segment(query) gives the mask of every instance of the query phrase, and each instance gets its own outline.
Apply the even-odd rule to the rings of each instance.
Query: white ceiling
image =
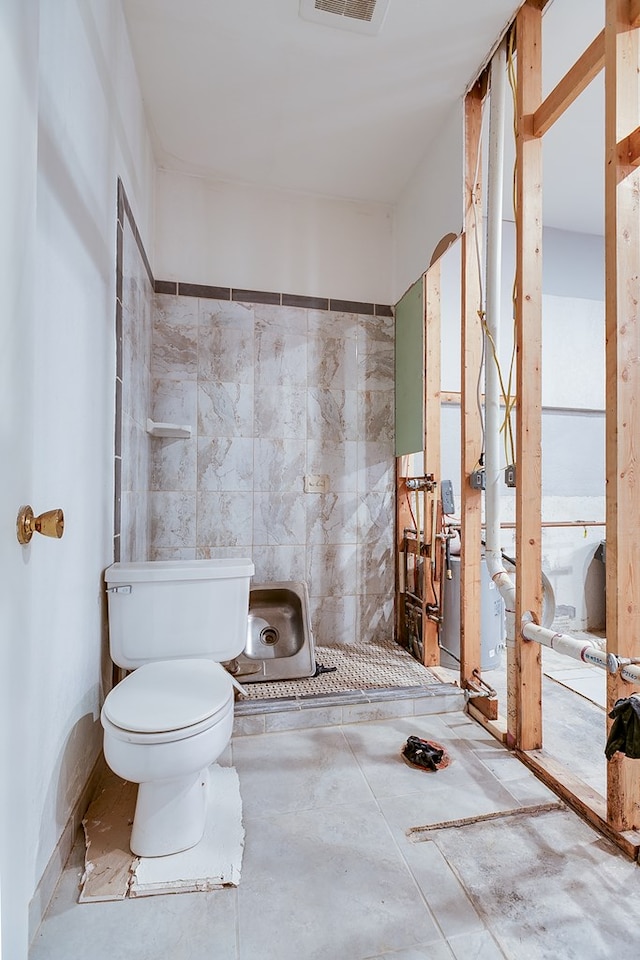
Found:
[[[478,72],[491,48],[520,4],[518,0],[392,0],[380,35],[371,37],[304,21],[298,16],[299,0],[123,0],[157,161],[162,168],[215,178],[364,201],[394,203],[436,136],[448,113]],[[601,212],[586,213],[585,192],[593,190],[593,174],[602,179],[602,161],[597,142],[587,158],[581,150],[579,171],[575,167],[575,135],[566,123],[565,133],[552,131],[545,143],[545,216],[550,224],[601,233]],[[572,61],[557,67],[572,51],[574,60],[602,27],[604,0],[580,0],[581,19],[576,30],[575,0],[553,0],[544,19],[560,22],[555,44],[550,43],[557,80]],[[595,85],[571,110],[583,122],[593,116]],[[570,27],[570,37],[562,36],[563,16]],[[570,184],[565,184],[562,169],[570,165]]]

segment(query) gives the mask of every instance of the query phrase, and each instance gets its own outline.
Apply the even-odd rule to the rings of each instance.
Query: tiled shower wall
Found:
[[[114,560],[133,561],[148,559],[149,551],[149,494],[150,438],[146,431],[151,383],[152,316],[154,283],[147,257],[121,182],[118,187],[116,339],[117,350],[116,381]]]
[[[151,439],[149,514],[149,556],[154,559],[251,555],[256,567],[255,582],[304,579],[308,581],[315,638],[317,644],[338,645],[392,634],[394,577],[393,540],[394,512],[394,330],[392,317],[228,300],[157,293],[154,300],[151,399],[151,416],[154,420],[192,426],[191,439]],[[304,493],[304,477],[308,474],[329,476],[329,493]],[[145,371],[140,369],[139,386],[142,391]]]

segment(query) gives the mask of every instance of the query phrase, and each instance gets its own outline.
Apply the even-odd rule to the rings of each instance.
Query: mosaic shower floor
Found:
[[[286,698],[305,698],[357,691],[378,690],[393,688],[421,688],[426,685],[441,684],[440,679],[435,674],[412,657],[407,651],[392,640],[364,641],[352,645],[336,647],[316,646],[316,663],[328,668],[336,667],[335,672],[323,673],[316,677],[285,681],[253,683],[245,684],[248,696],[239,698],[238,702]]]

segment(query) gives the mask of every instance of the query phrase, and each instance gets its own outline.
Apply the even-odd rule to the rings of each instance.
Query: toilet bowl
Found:
[[[206,826],[209,768],[223,752],[231,739],[234,703],[232,679],[220,663],[238,655],[245,642],[250,577],[254,566],[247,560],[115,564],[107,570],[111,655],[115,663],[132,670],[106,697],[101,713],[105,760],[116,775],[139,785],[130,843],[133,854],[145,857],[171,855],[193,847],[201,840]]]
[[[220,665],[211,661],[195,659],[152,663],[141,667],[122,681],[106,698],[101,715],[104,732],[104,755],[109,766],[120,778],[140,784],[130,842],[131,851],[139,856],[158,856],[176,853],[194,846],[202,837],[205,828],[208,791],[208,767],[218,759],[230,740],[233,722],[233,695],[230,677]]]

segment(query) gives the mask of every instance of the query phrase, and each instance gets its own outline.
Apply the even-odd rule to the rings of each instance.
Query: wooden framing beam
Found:
[[[604,29],[595,39],[535,111],[533,115],[532,133],[536,137],[542,136],[568,108],[584,90],[604,67],[605,54]]]
[[[631,859],[636,860],[640,851],[640,833],[635,831],[618,831],[612,827],[607,818],[605,799],[586,783],[575,776],[560,763],[543,750],[529,751],[516,751],[516,756],[546,785],[583,818],[612,841]]]
[[[636,27],[640,26],[640,0],[630,0],[629,5],[630,27]]]
[[[477,250],[481,243],[482,228],[481,153],[481,136],[483,96],[481,84],[477,84],[466,96],[464,105],[465,131],[464,227],[462,240],[461,369],[461,474],[460,659],[460,682],[464,689],[473,678],[473,671],[481,669],[481,574],[482,492],[470,487],[469,475],[477,468],[482,451],[481,423],[476,401],[476,384],[482,360],[482,346],[483,334],[478,312],[482,305]]]
[[[516,273],[517,424],[516,552],[517,566],[516,576],[515,647],[507,647],[509,698],[507,707],[508,743],[524,751],[542,747],[542,678],[540,646],[523,640],[519,632],[523,615],[530,615],[539,623],[542,609],[541,504],[542,464],[541,451],[541,362],[542,239],[541,140],[532,136],[530,119],[540,104],[542,88],[541,53],[542,15],[536,5],[526,2],[519,12],[516,21],[518,53],[517,79],[516,162],[517,166]]]
[[[630,20],[639,18],[640,4],[622,0],[607,0],[605,35],[605,236],[606,282],[605,314],[606,332],[606,480],[607,552],[606,575],[606,632],[609,649],[623,657],[639,657],[638,624],[640,613],[640,582],[637,573],[640,568],[640,492],[638,488],[638,437],[640,429],[640,203],[640,169],[621,158],[619,144],[636,133],[640,116],[640,99],[637,76],[640,60],[639,31],[630,29]],[[608,764],[607,822],[618,831],[640,828],[640,777],[634,762],[617,753]],[[607,674],[607,700],[609,710],[618,698],[626,698],[636,689],[616,675]]]

